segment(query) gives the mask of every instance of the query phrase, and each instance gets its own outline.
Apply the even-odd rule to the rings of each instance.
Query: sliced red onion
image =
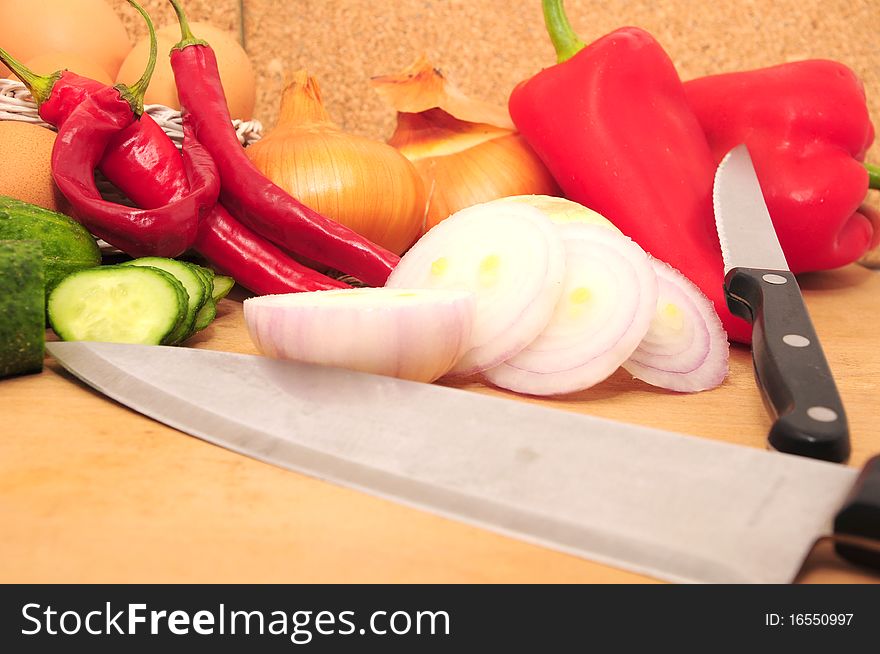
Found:
[[[712,304],[700,290],[681,273],[664,262],[652,258],[652,263],[658,279],[659,289],[656,313],[649,330],[642,342],[623,367],[636,378],[655,386],[682,392],[694,392],[711,389],[720,385],[728,374],[729,346],[727,335]]]
[[[646,334],[657,306],[657,279],[646,253],[627,237],[606,227],[575,222],[557,225],[565,245],[566,272],[563,291],[550,322],[540,335],[520,353],[501,364],[484,372],[484,376],[493,384],[513,391],[535,395],[555,395],[586,389],[607,378],[630,356]]]
[[[426,290],[410,291],[380,288],[353,288],[255,297],[244,301],[244,316],[251,338],[261,353],[271,357],[346,368],[429,383],[444,375],[458,360],[470,343],[476,300],[471,292],[451,290]]]
[[[476,307],[471,347],[451,371],[451,375],[466,376],[496,365],[521,351],[544,329],[551,317],[560,294],[565,271],[565,260],[562,239],[555,225],[539,210],[523,204],[511,203],[500,204],[488,203],[463,209],[435,226],[406,253],[390,276],[386,288],[439,288],[469,290],[476,295]]]

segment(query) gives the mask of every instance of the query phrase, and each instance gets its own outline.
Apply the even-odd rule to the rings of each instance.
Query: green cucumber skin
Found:
[[[101,265],[101,253],[95,240],[85,228],[73,219],[61,214],[5,196],[0,196],[0,239],[19,240],[37,240],[42,244],[46,295],[66,276],[76,271]]]
[[[196,317],[194,333],[202,330],[209,326],[216,317],[217,313],[216,309],[216,305],[211,299],[199,312]]]
[[[166,327],[151,340],[136,341],[145,344],[164,344],[180,323],[181,319],[187,315],[188,303],[188,296],[183,286],[175,276],[160,269],[146,266],[129,266],[116,265],[112,266],[104,266],[74,273],[61,282],[49,296],[49,317],[52,328],[62,340],[80,340],[77,335],[67,328],[66,323],[70,322],[66,314],[65,295],[70,287],[94,276],[111,276],[122,270],[132,271],[126,275],[132,274],[139,275],[145,274],[160,277],[167,285],[168,289],[172,290],[176,301],[173,320],[169,320]],[[110,338],[107,342],[132,342]],[[132,315],[132,320],[137,320],[138,315]]]
[[[45,286],[44,257],[41,243],[36,240],[0,240],[0,378],[12,375],[41,371],[43,363],[45,340]]]

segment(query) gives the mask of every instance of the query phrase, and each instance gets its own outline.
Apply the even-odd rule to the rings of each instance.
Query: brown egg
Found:
[[[39,74],[46,75],[63,70],[68,70],[79,75],[93,79],[109,86],[114,84],[112,77],[96,63],[76,54],[53,52],[48,52],[24,62],[26,67]]]
[[[122,62],[132,47],[124,25],[112,7],[104,0],[42,0],[38,2],[19,0],[0,0],[0,45],[14,57],[23,62],[48,52],[61,52],[80,55],[83,59],[93,62],[114,79]]]
[[[56,187],[51,174],[51,154],[55,139],[55,133],[46,128],[23,122],[6,120],[0,122],[0,195],[5,195],[55,211],[64,211],[67,207],[66,201]]]
[[[189,27],[195,36],[208,42],[216,54],[221,78],[232,118],[247,120],[252,118],[256,95],[256,86],[254,70],[247,54],[233,34],[206,23],[192,22]],[[176,22],[157,31],[159,58],[150,84],[145,97],[145,104],[160,104],[180,110],[175,82],[168,54],[173,46],[180,41],[180,30]],[[149,51],[149,39],[144,39],[136,44],[122,65],[116,79],[117,83],[133,84],[141,76],[146,65]]]

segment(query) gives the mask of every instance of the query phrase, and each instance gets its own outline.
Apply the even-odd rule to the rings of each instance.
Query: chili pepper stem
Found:
[[[154,25],[148,13],[134,0],[127,0],[143,17],[148,27],[150,38],[150,49],[148,62],[145,70],[140,79],[131,86],[119,84],[114,87],[120,92],[121,97],[129,103],[136,117],[140,117],[144,110],[144,96],[154,71],[157,58],[157,40]]]
[[[869,174],[869,188],[871,189],[880,190],[880,166],[868,163],[863,164],[867,170]]]
[[[173,50],[182,49],[191,45],[199,45],[208,46],[209,44],[204,40],[196,38],[191,32],[186,15],[179,0],[169,0],[177,16],[181,31],[181,41],[173,46]]]
[[[574,31],[565,13],[562,0],[542,0],[543,13],[546,27],[557,54],[558,63],[562,63],[572,57],[585,47],[585,43],[581,41]]]
[[[0,48],[0,61],[10,69],[28,89],[33,97],[35,102],[40,105],[48,99],[56,82],[61,76],[63,71],[59,71],[47,76],[38,75],[26,67],[6,51]]]

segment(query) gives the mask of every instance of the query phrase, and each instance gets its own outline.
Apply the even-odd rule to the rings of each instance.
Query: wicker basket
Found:
[[[16,80],[0,79],[0,120],[14,120],[31,123],[50,129],[55,129],[42,120],[30,93],[22,83]],[[181,112],[162,105],[145,105],[145,113],[151,116],[162,128],[179,149],[182,145],[183,135]],[[262,137],[262,124],[255,120],[249,121],[233,120],[233,125],[241,145],[248,146]]]

